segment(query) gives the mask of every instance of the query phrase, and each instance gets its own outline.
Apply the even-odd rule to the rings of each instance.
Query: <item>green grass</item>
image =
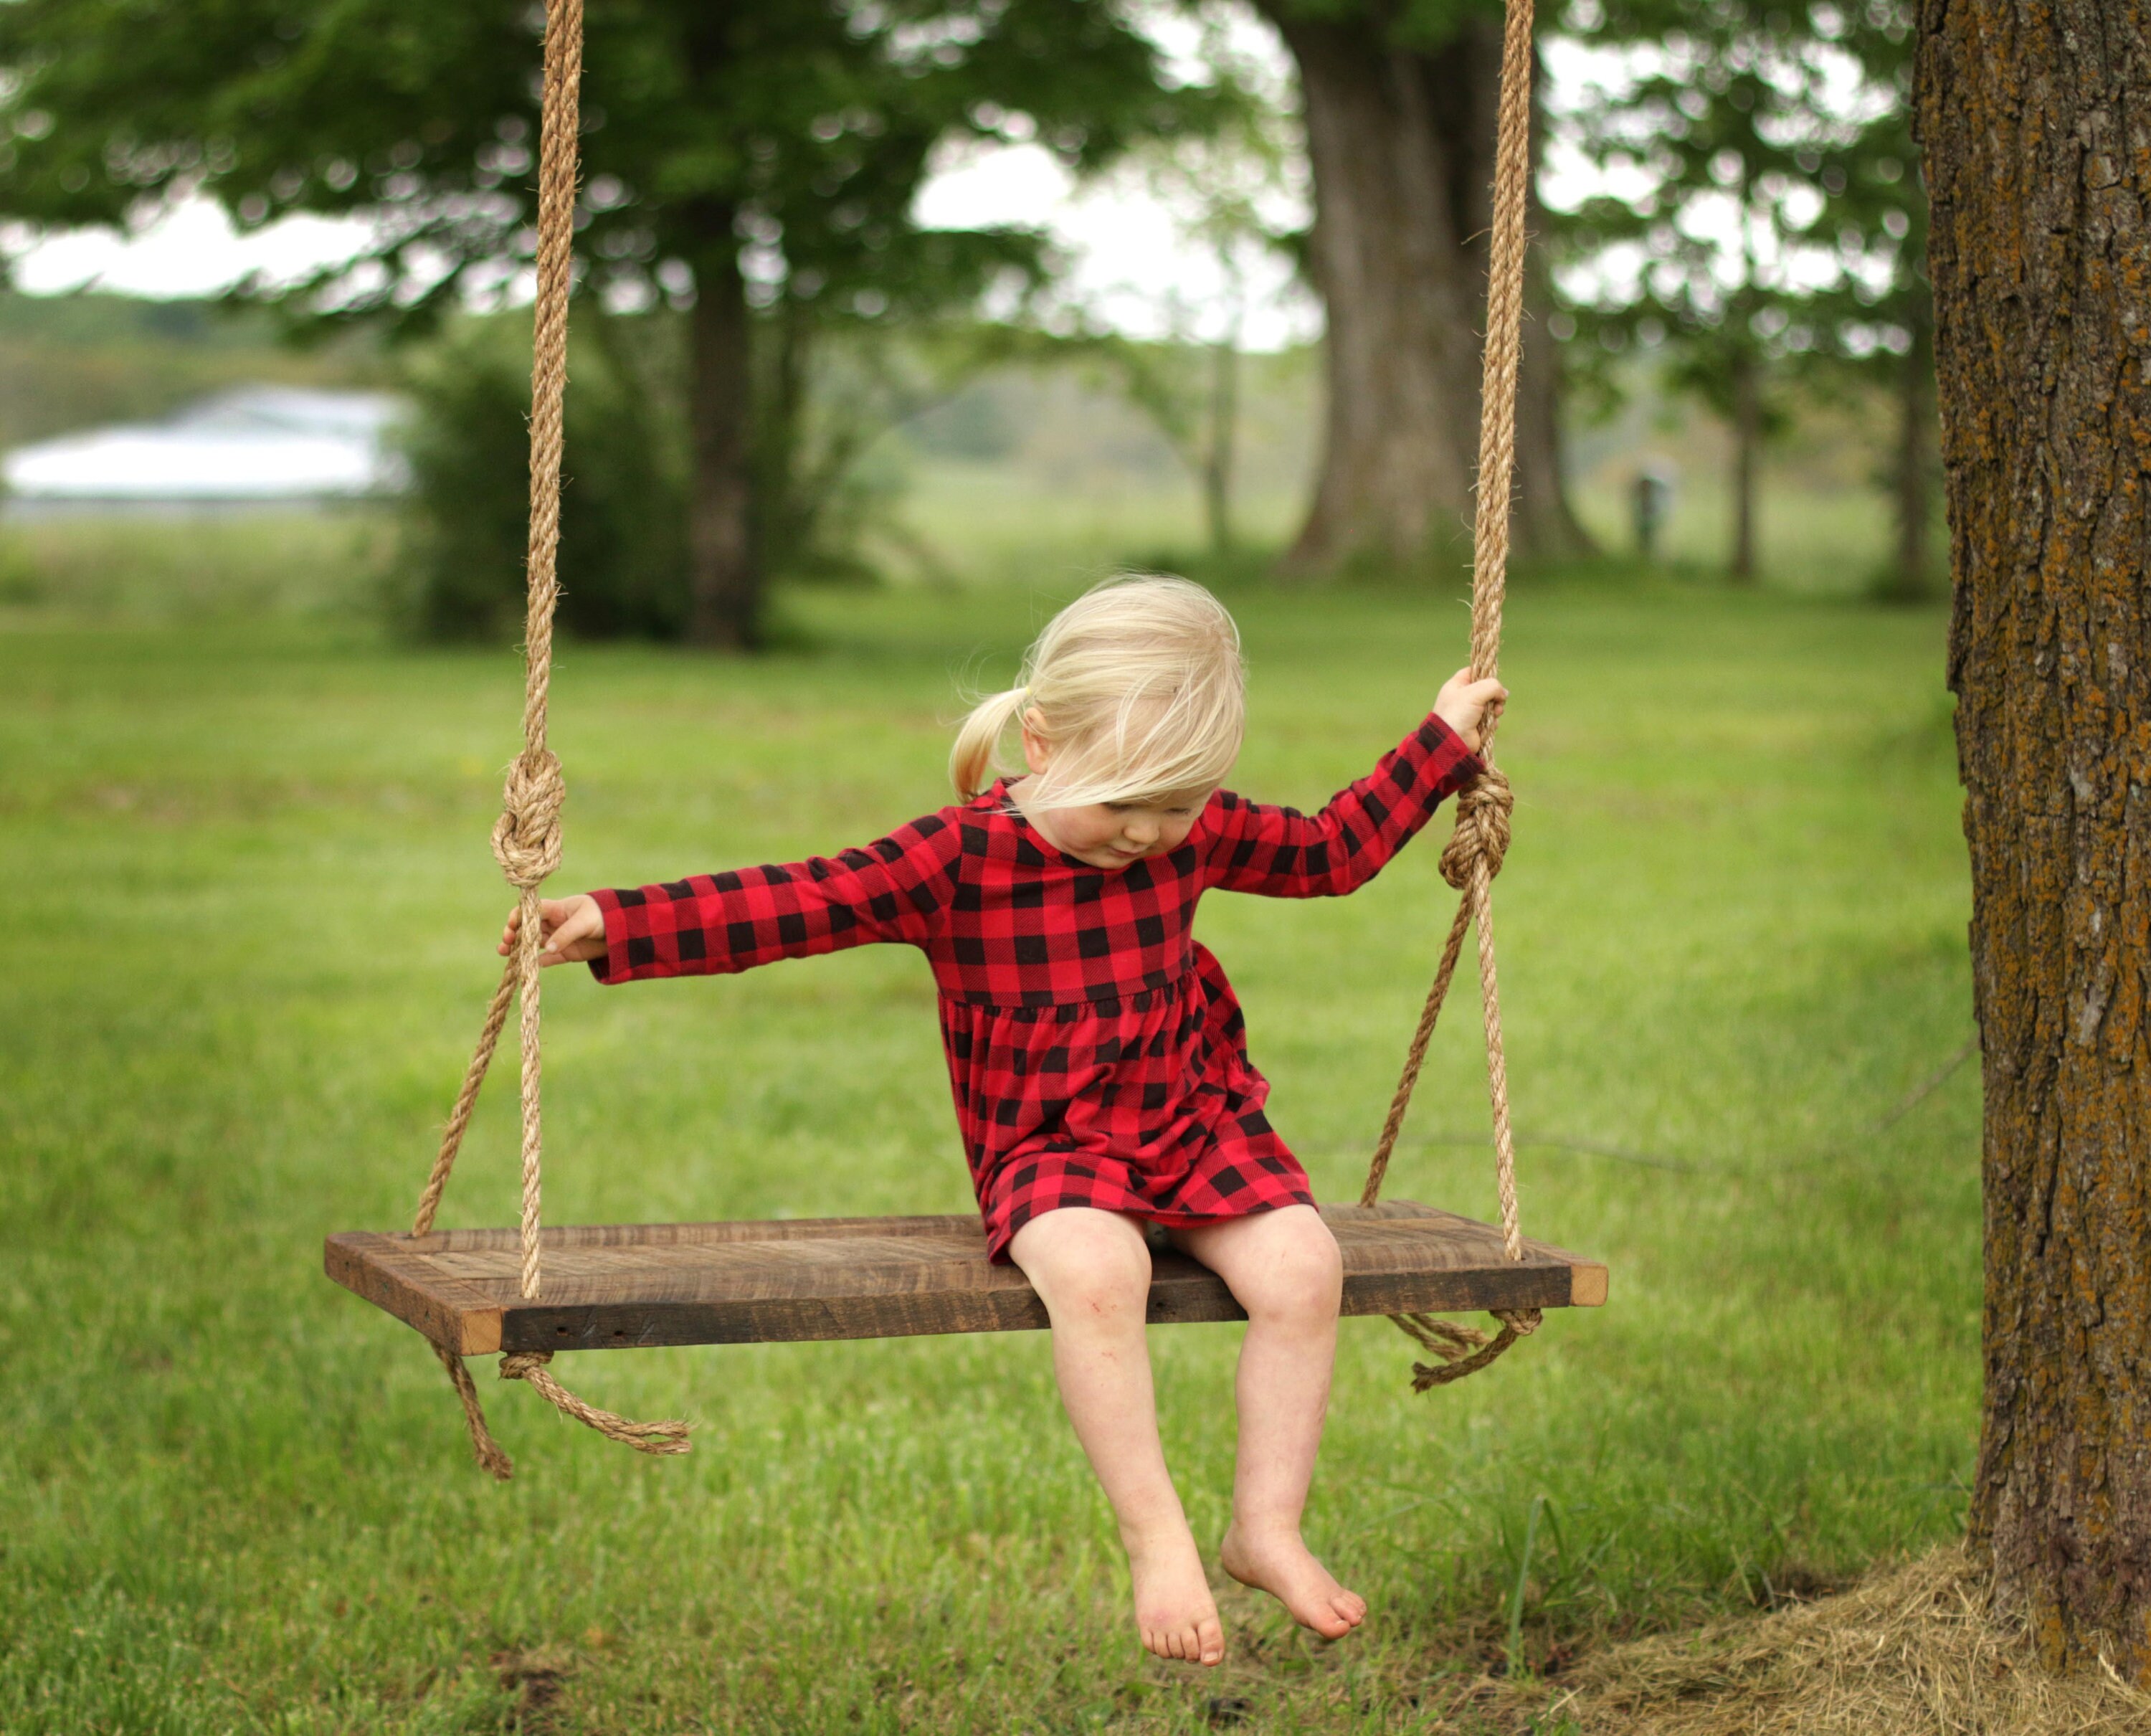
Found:
[[[1263,1732],[1423,1729],[1448,1685],[1501,1658],[1520,1577],[1524,1654],[1538,1668],[1610,1635],[1678,1623],[1927,1544],[1958,1529],[1977,1412],[1977,1086],[1966,1068],[1885,1132],[1875,1125],[1969,1033],[1966,888],[1937,617],[1783,597],[1536,585],[1512,600],[1504,758],[1519,792],[1516,845],[1497,897],[1526,1229],[1611,1261],[1611,1305],[1557,1316],[1496,1370],[1427,1398],[1409,1393],[1407,1344],[1379,1320],[1348,1324],[1310,1535],[1374,1611],[1361,1637],[1324,1647],[1245,1594],[1226,1598],[1233,1662],[1200,1681],[1139,1657],[1106,1511],[1059,1414],[1042,1335],[675,1351],[569,1360],[569,1383],[599,1404],[699,1423],[691,1457],[650,1461],[610,1446],[478,1369],[518,1480],[495,1486],[472,1467],[448,1387],[417,1338],[319,1276],[322,1233],[405,1221],[494,972],[488,942],[506,901],[486,846],[520,685],[510,655],[397,652],[333,620],[160,630],[38,626],[0,639],[0,856],[12,888],[12,967],[0,985],[0,1731],[1196,1731],[1236,1713]],[[548,998],[548,1212],[556,1222],[968,1208],[923,960],[877,949],[738,978],[605,991],[562,976]],[[744,667],[645,650],[564,648],[554,711],[569,781],[566,886],[630,881],[853,842],[935,803],[958,679],[1000,680],[1048,602],[1014,590],[793,597],[800,649]],[[1330,1197],[1354,1190],[1448,908],[1424,847],[1351,900],[1302,905],[1214,897],[1202,926],[1241,987],[1276,1117]],[[1255,673],[1243,789],[1305,804],[1366,768],[1461,659],[1462,608],[1396,590],[1236,594]],[[1468,1000],[1440,1038],[1392,1191],[1491,1215],[1480,1046]],[[1204,1539],[1224,1521],[1234,1329],[1155,1334],[1167,1448]],[[448,1197],[444,1222],[514,1220],[510,1096],[495,1086]]]
[[[933,552],[955,578],[974,580],[1020,573],[1045,588],[1077,586],[1129,559],[1155,562],[1158,551],[1201,547],[1205,533],[1196,483],[1176,462],[1146,473],[1106,465],[1050,476],[1000,464],[938,460],[914,466],[902,505],[902,520],[922,549]],[[1290,540],[1303,507],[1296,491],[1254,492],[1235,504],[1234,535],[1263,557]]]
[[[1779,480],[1759,491],[1757,514],[1757,559],[1759,582],[1782,590],[1820,597],[1854,599],[1866,594],[1890,564],[1893,549],[1890,502],[1877,489],[1812,488]],[[1660,559],[1667,569],[1695,583],[1720,584],[1732,546],[1732,504],[1725,488],[1710,478],[1698,478],[1679,493],[1661,534]],[[1626,555],[1635,548],[1627,477],[1614,475],[1575,489],[1571,493],[1579,519],[1603,549]]]

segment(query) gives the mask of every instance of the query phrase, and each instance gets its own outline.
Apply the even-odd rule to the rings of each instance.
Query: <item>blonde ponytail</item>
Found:
[[[1245,674],[1237,631],[1227,611],[1206,590],[1186,580],[1167,575],[1129,575],[1095,587],[1053,617],[1027,655],[1018,686],[982,700],[963,722],[950,756],[951,775],[959,797],[969,802],[984,792],[1000,765],[998,751],[1010,724],[1022,719],[1052,753],[1049,770],[1024,781],[1016,797],[1027,811],[1143,800],[1214,788],[1236,759],[1243,732]]]
[[[1028,687],[1020,686],[984,698],[973,708],[960,726],[950,755],[950,775],[959,800],[971,801],[989,787],[1000,767],[998,758],[1001,741],[1010,725],[1020,716],[1028,697]]]

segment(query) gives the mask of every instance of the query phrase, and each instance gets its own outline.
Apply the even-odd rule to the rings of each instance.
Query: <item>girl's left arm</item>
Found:
[[[953,897],[961,837],[954,808],[923,818],[867,847],[789,864],[761,866],[630,889],[594,893],[604,916],[606,955],[590,961],[593,974],[605,984],[693,974],[734,973],[781,959],[808,956],[874,942],[927,943]]]
[[[1210,885],[1279,898],[1343,895],[1367,883],[1425,824],[1442,799],[1473,781],[1480,762],[1462,738],[1438,714],[1431,714],[1369,773],[1337,794],[1313,817],[1284,807],[1253,802],[1227,791],[1215,796],[1200,822]]]

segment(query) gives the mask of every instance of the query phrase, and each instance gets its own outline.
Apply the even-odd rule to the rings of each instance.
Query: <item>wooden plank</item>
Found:
[[[350,1235],[330,1238],[329,1275],[437,1339],[473,1354],[492,1349],[582,1349],[707,1343],[812,1340],[1041,1329],[1045,1311],[1016,1268],[987,1263],[982,1229],[969,1216],[559,1227],[544,1232],[544,1296],[533,1303],[519,1298],[519,1243],[514,1230],[440,1231],[427,1237]],[[1606,1298],[1605,1268],[1546,1244],[1527,1243],[1525,1260],[1508,1263],[1492,1227],[1410,1202],[1323,1208],[1344,1253],[1345,1313],[1596,1305]],[[1160,1324],[1245,1318],[1220,1278],[1184,1255],[1156,1252],[1148,1317]]]
[[[768,1242],[819,1239],[858,1234],[897,1236],[944,1234],[968,1228],[976,1233],[983,1258],[983,1232],[975,1217],[945,1215],[700,1222],[681,1223],[544,1227],[540,1232],[543,1249],[616,1246],[640,1248],[732,1242]],[[519,1232],[514,1229],[478,1228],[434,1231],[423,1238],[396,1238],[426,1250],[462,1251],[509,1248],[520,1250]]]
[[[424,1253],[414,1248],[411,1237],[349,1232],[326,1238],[324,1268],[331,1278],[411,1325],[435,1342],[467,1355],[490,1354],[501,1349],[502,1308],[488,1292],[440,1273]]]

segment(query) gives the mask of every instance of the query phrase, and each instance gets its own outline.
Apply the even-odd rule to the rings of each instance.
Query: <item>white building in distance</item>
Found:
[[[407,485],[407,469],[387,437],[407,404],[394,394],[261,385],[234,388],[185,407],[161,422],[92,429],[15,448],[0,459],[8,510],[14,512],[324,505],[393,495]]]

